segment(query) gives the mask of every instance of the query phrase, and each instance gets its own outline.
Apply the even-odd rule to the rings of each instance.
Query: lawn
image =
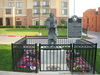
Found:
[[[96,70],[100,75],[100,49],[98,49],[97,52],[97,60],[96,63],[97,61],[96,66]]]
[[[0,70],[7,71],[12,71],[12,56],[11,49],[11,45],[0,44]],[[96,68],[96,72],[100,74],[100,49],[98,49],[97,53],[97,57]]]
[[[42,36],[48,36],[48,29],[46,28],[0,28],[0,36],[5,35],[9,35],[22,36],[38,36],[39,33],[42,33]],[[65,28],[58,28],[57,31],[58,32],[58,36],[63,36],[67,37],[67,29]],[[89,38],[86,36],[82,35],[82,38]]]
[[[11,71],[12,69],[12,56],[11,49],[11,45],[7,45],[3,44],[1,45],[0,43],[0,70],[7,71]]]
[[[0,35],[10,35],[23,36],[37,36],[39,34],[37,33],[42,33],[42,36],[47,36],[48,34],[48,29],[44,28],[0,28]],[[63,28],[57,29],[58,31],[58,36],[67,36],[67,32],[66,28],[61,29]]]

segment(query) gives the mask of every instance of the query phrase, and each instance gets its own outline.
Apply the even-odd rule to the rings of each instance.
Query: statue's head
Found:
[[[50,13],[50,17],[54,17],[54,14],[52,13]]]

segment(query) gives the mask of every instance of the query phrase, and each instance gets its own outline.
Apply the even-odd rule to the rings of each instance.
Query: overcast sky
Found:
[[[80,17],[84,14],[82,13],[88,9],[96,9],[97,10],[99,6],[100,8],[100,0],[75,0],[75,4],[76,10],[75,11],[77,16],[78,16]],[[68,0],[70,1],[69,5],[70,11],[69,9],[69,14],[70,16],[74,15],[73,11],[74,13],[74,0]]]

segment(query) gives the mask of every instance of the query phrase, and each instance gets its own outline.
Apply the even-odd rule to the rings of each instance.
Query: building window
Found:
[[[6,9],[6,14],[11,14],[11,9]]]
[[[22,10],[16,10],[16,14],[22,14]]]
[[[12,2],[8,2],[8,7],[13,7],[14,5],[14,3]]]
[[[39,14],[39,9],[34,9],[34,14]]]
[[[22,25],[22,21],[16,21],[16,25]]]
[[[68,2],[62,2],[61,5],[64,9],[65,8],[68,6]]]
[[[16,2],[16,8],[22,8],[23,7],[23,3],[21,2]]]
[[[61,9],[61,14],[63,15],[67,15],[67,9],[63,9],[62,11]]]
[[[48,14],[49,13],[49,9],[43,9],[42,13],[44,14]]]
[[[39,1],[35,1],[34,4],[34,6],[40,6],[40,5]]]
[[[49,1],[44,1],[42,4],[42,6],[48,7],[49,5]]]

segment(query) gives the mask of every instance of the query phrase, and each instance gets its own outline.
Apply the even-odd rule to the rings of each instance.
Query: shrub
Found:
[[[0,25],[0,28],[4,28],[4,26]]]
[[[26,25],[16,25],[15,28],[47,28],[47,26],[45,25],[28,25],[30,26]],[[12,25],[8,25],[6,26],[0,25],[0,28],[14,28],[14,26]],[[57,28],[67,28],[67,26],[63,25],[57,25]]]
[[[20,25],[16,25],[16,28],[20,28]]]
[[[46,26],[44,25],[30,25],[29,28],[46,28]]]
[[[13,28],[13,26],[12,25],[8,25],[6,26],[0,25],[0,28]]]
[[[8,25],[3,27],[7,28],[13,28],[15,26],[11,25]]]
[[[26,25],[16,25],[16,28],[26,28],[28,26]]]
[[[21,25],[21,28],[26,28],[28,26],[24,25]]]

